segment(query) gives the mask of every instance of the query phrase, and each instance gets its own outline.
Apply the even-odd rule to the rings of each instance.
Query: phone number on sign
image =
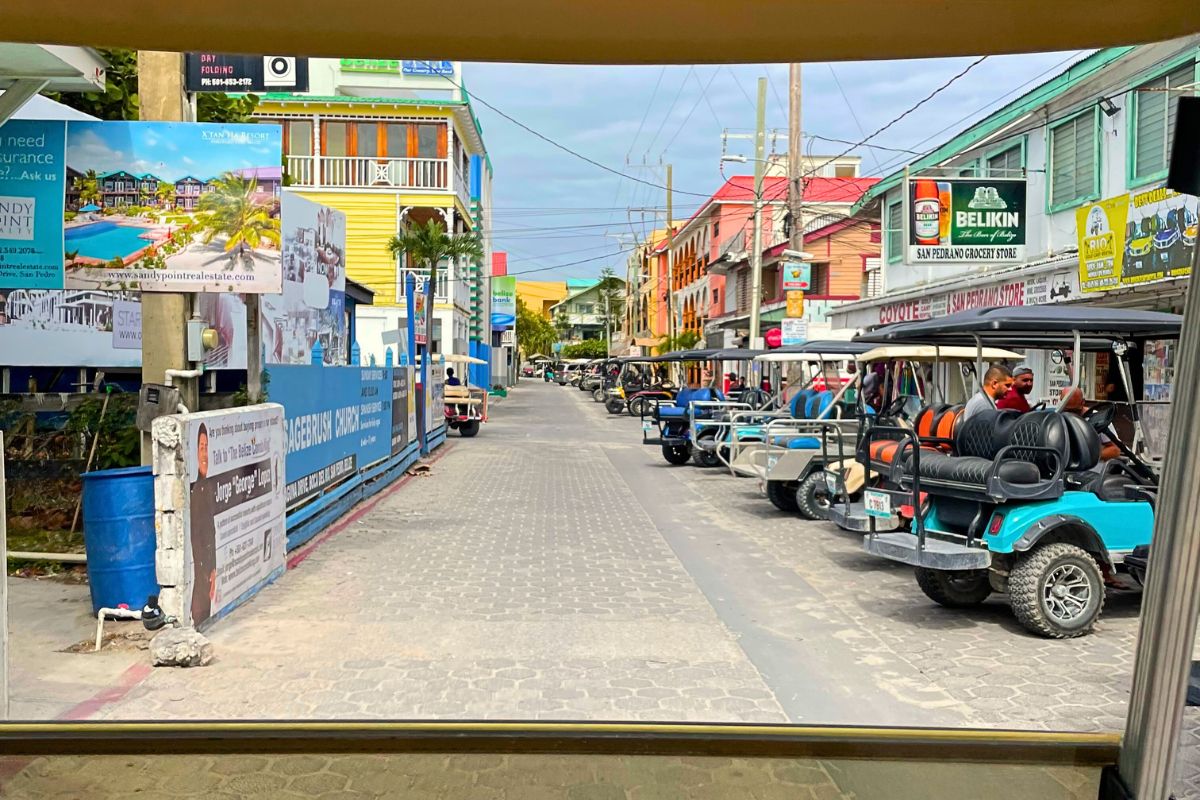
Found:
[[[201,86],[250,86],[254,82],[249,78],[227,78],[223,79],[209,78],[201,78]]]

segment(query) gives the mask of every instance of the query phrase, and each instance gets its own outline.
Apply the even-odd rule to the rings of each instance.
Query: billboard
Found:
[[[413,401],[412,382],[412,366],[394,366],[392,370],[391,417],[391,454],[395,455],[402,451],[413,439],[416,433],[415,422],[410,421],[410,405]],[[411,411],[415,414],[415,406]]]
[[[807,341],[808,335],[808,320],[786,317],[781,320],[781,345],[786,346],[802,344]]]
[[[810,289],[811,283],[811,265],[804,262],[793,262],[789,261],[782,264],[782,290],[786,292],[797,291],[806,291]]]
[[[266,404],[247,408],[182,415],[177,417],[187,474],[186,546],[190,595],[185,607],[191,624],[198,627],[284,569],[286,544],[284,493],[285,471],[283,409],[277,404]]]
[[[9,120],[0,127],[0,285],[17,289],[58,289],[63,287],[63,234],[62,225],[65,181],[64,158],[66,123],[61,121]]]
[[[1016,262],[1024,259],[1026,242],[1026,180],[1020,179],[915,178],[909,182],[909,224],[908,263],[936,263],[959,262],[992,263]]]
[[[309,87],[308,59],[289,56],[268,55],[261,56],[231,55],[204,52],[185,54],[185,89],[190,92],[306,92]]]
[[[310,364],[314,346],[318,341],[322,344],[324,364],[329,365],[345,364],[347,350],[345,311],[345,278],[346,216],[343,212],[312,202],[290,192],[283,192],[282,197],[282,293],[264,295],[261,302],[261,326],[267,364]]]
[[[277,293],[281,292],[279,195],[282,184],[282,131],[277,125],[72,121],[66,127],[63,242],[65,277],[61,288],[191,292]],[[63,123],[40,123],[48,132]]]
[[[393,377],[384,367],[331,367],[286,365],[270,367],[269,396],[286,407],[287,481],[285,492],[287,506],[291,508],[315,496],[365,466],[391,455]]]
[[[491,281],[491,314],[490,319],[493,329],[501,329],[515,325],[516,315],[516,276],[494,276]]]
[[[1180,194],[1162,186],[1121,195],[1081,207],[1076,217],[1080,254],[1080,281],[1083,292],[1095,292],[1147,282],[1190,275],[1191,256],[1197,240],[1199,209],[1197,198]]]

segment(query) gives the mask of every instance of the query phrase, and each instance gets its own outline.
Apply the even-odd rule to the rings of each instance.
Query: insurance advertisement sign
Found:
[[[63,285],[63,216],[66,179],[64,161],[66,122],[11,120],[0,126],[0,286],[22,289],[60,289]]]
[[[1021,179],[982,179],[918,178],[909,181],[909,228],[908,259],[910,263],[951,263],[958,262],[995,263],[1016,262],[1024,259],[1026,250],[1026,181]]]

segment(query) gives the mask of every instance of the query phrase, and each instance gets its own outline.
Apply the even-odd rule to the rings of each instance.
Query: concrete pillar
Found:
[[[186,324],[191,308],[190,296],[182,293],[147,292],[142,294],[142,379],[144,383],[163,383],[167,369],[189,369],[186,357]],[[179,53],[152,51],[139,51],[138,58],[139,77],[138,82],[141,116],[144,120],[185,121],[187,105],[183,85],[183,56]],[[199,380],[178,381],[183,403],[190,409],[198,409]],[[151,457],[149,441],[143,436],[142,464],[149,464]]]

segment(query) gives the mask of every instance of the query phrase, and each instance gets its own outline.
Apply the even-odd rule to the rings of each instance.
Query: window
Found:
[[[886,226],[886,248],[888,261],[892,262],[901,260],[903,243],[902,238],[902,203],[897,201],[887,207]]]
[[[988,177],[1012,178],[1021,177],[1023,168],[1022,160],[1022,146],[1018,143],[998,153],[993,154],[987,158],[987,173]]]
[[[385,127],[385,157],[390,158],[407,158],[408,147],[407,143],[408,137],[408,125],[400,123],[387,123]]]
[[[842,164],[834,166],[834,177],[841,178],[853,178],[857,177],[857,167],[853,164]]]
[[[809,294],[816,295],[826,295],[830,294],[829,275],[830,264],[826,263],[812,263],[810,268],[811,270],[810,287]]]
[[[417,127],[417,151],[414,157],[421,158],[438,158],[440,125],[420,124]]]
[[[712,291],[712,305],[719,308],[720,306],[720,292],[719,288],[714,288]]]
[[[967,177],[971,178],[978,177],[979,171],[979,160],[976,159],[960,166],[957,172],[957,177]]]
[[[1167,169],[1172,135],[1180,92],[1174,89],[1195,83],[1195,62],[1188,62],[1166,74],[1139,86],[1132,94],[1133,134],[1130,177],[1131,182],[1151,180],[1161,176]]]
[[[322,150],[325,155],[334,156],[349,156],[347,123],[324,123],[323,130]]]
[[[1076,204],[1099,195],[1099,177],[1097,159],[1098,144],[1097,139],[1098,130],[1097,109],[1092,109],[1075,116],[1050,129],[1050,175],[1049,204],[1051,211]]]
[[[368,123],[355,123],[356,145],[355,154],[359,156],[374,157],[379,155],[378,149],[379,131],[378,123],[372,122]]]
[[[313,123],[308,120],[293,120],[285,123],[286,154],[297,156],[307,156],[312,155]]]

